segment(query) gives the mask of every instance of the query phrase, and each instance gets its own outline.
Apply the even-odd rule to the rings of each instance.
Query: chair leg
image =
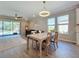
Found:
[[[58,43],[56,41],[56,46],[58,49]]]
[[[46,46],[46,56],[48,56],[48,48],[50,47]]]
[[[55,43],[53,43],[54,47],[55,49]]]
[[[32,49],[33,47],[33,39],[32,41]]]
[[[57,45],[56,44],[54,41],[53,45],[55,50],[56,50]]]
[[[37,42],[36,40],[36,44],[37,46]]]
[[[37,45],[37,41],[35,42],[36,44],[36,51],[38,49]]]

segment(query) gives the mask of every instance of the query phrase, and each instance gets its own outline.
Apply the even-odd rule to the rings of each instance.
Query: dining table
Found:
[[[40,33],[27,35],[27,49],[29,49],[29,40],[32,39],[30,40],[34,40],[38,41],[40,46],[39,45],[40,53],[40,58],[42,55],[42,42],[47,39],[48,35],[47,34],[49,33],[43,32],[45,33]],[[52,37],[54,34],[55,33],[52,33]]]

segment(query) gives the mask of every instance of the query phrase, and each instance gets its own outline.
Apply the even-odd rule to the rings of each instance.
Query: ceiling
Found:
[[[43,5],[42,1],[0,1],[0,15],[14,16],[16,12],[18,15],[18,16],[22,16],[27,19],[30,18],[39,16],[39,13],[43,7]],[[79,1],[47,1],[45,5],[46,9],[50,11],[52,16],[52,14],[55,14],[63,10],[65,10],[65,11],[75,7],[75,6],[79,4]]]

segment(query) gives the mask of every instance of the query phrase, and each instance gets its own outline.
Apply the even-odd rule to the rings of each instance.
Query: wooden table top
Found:
[[[32,38],[33,38],[37,40],[45,40],[47,37],[47,33],[39,33],[37,34],[31,34],[26,36]],[[53,32],[52,35],[54,34]]]

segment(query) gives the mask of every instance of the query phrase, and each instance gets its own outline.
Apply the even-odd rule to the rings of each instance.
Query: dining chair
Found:
[[[50,43],[51,35],[49,32],[47,35],[47,39],[43,41],[43,47],[45,48],[46,54],[47,56],[48,54],[48,48],[50,47]]]
[[[51,41],[50,39],[51,43],[53,43],[55,49],[57,47],[58,49],[58,32],[55,32],[54,36],[51,35]],[[52,39],[53,39],[53,40],[52,41]]]

